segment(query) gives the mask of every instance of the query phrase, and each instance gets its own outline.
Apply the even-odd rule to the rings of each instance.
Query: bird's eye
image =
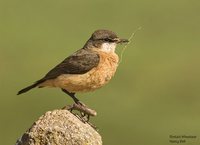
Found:
[[[105,38],[104,41],[109,42],[113,42],[113,40],[108,38]]]

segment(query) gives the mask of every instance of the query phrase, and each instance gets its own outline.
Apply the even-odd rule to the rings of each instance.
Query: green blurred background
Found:
[[[129,38],[132,32],[141,27],[143,28],[136,32],[131,44],[125,50],[122,61],[115,76],[110,83],[103,88],[94,92],[85,94],[79,94],[79,98],[89,106],[98,111],[98,116],[90,120],[97,125],[103,138],[104,145],[166,145],[171,144],[169,141],[169,135],[195,135],[198,139],[188,139],[185,144],[190,145],[196,145],[200,143],[200,29],[200,2],[196,0],[171,0],[167,1],[155,0],[151,1],[145,0],[126,0],[122,1],[90,0],[79,1],[59,0],[0,0],[0,95],[0,144],[5,145],[14,144],[17,138],[21,136],[24,131],[29,128],[34,121],[46,111],[62,107],[68,104],[72,103],[71,99],[57,89],[35,89],[18,97],[16,94],[18,90],[30,84],[43,76],[44,74],[67,56],[83,46],[86,41],[94,30],[103,28],[112,30],[117,33],[120,37]],[[123,46],[119,46],[117,51],[120,55]]]

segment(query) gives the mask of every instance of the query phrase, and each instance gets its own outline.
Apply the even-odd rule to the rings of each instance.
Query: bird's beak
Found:
[[[115,38],[117,39],[115,39],[118,44],[127,43],[130,41],[127,39]]]

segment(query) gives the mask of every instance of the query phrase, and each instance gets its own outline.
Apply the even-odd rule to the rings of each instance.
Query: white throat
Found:
[[[101,49],[100,50],[104,52],[109,52],[107,53],[111,52],[115,52],[116,44],[117,43],[104,43],[101,45]]]

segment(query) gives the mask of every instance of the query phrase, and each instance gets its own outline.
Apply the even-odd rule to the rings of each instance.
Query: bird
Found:
[[[116,33],[110,30],[101,29],[94,31],[89,39],[82,48],[73,53],[52,69],[42,78],[38,80],[30,86],[24,88],[16,94],[19,95],[37,87],[39,88],[50,87],[60,88],[62,91],[68,95],[74,100],[75,104],[82,105],[84,104],[76,97],[76,93],[81,92],[88,92],[93,91],[100,88],[109,82],[114,75],[118,66],[119,58],[115,51],[117,44],[127,43],[130,41],[127,39],[122,39],[118,37]]]

